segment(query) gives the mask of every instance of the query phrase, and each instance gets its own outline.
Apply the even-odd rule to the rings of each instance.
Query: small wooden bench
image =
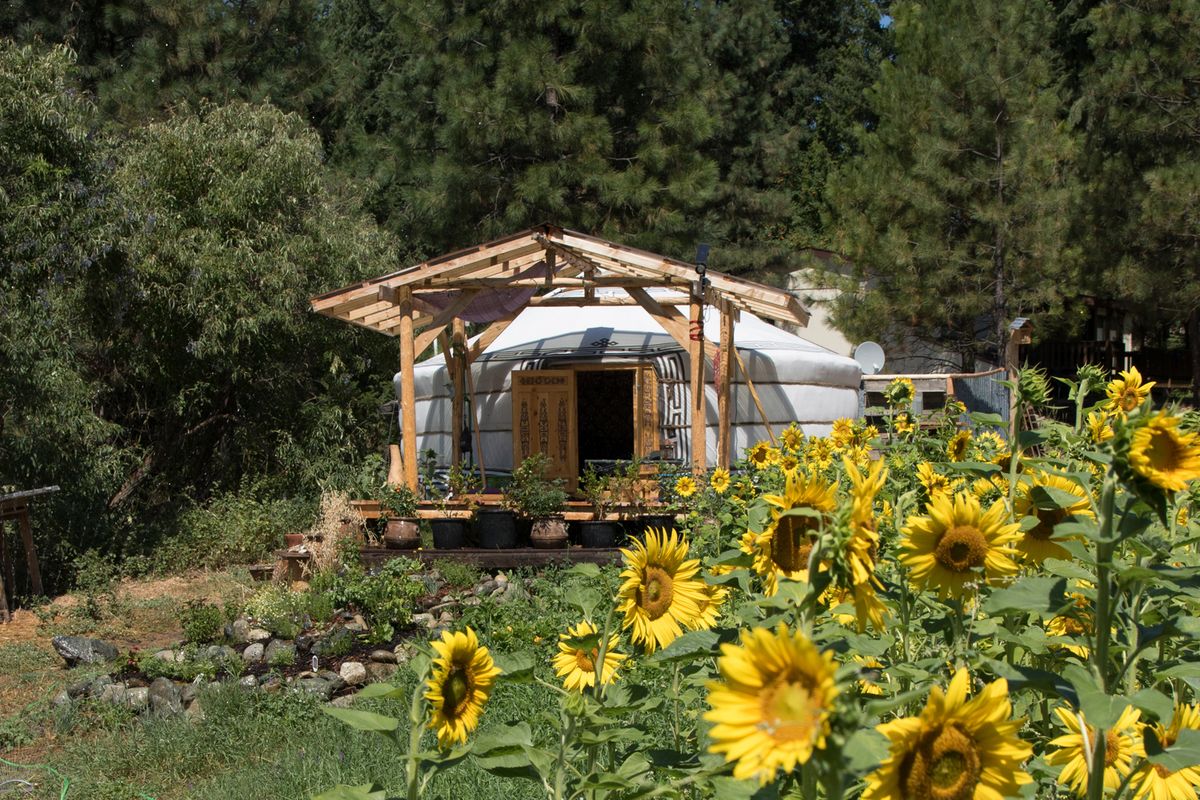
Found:
[[[44,591],[30,520],[30,503],[34,500],[60,491],[60,487],[56,485],[0,495],[0,621],[6,622],[11,619],[8,591],[15,591],[14,553],[10,553],[3,523],[11,520],[16,522],[24,548],[31,588],[34,595],[43,595]]]

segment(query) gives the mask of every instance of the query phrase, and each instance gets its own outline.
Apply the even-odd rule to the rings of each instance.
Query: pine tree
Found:
[[[1009,321],[1017,315],[1034,316],[1042,332],[1071,323],[1072,301],[1079,292],[1080,253],[1067,234],[1078,192],[1071,168],[1077,143],[1066,125],[1059,68],[1048,40],[1054,24],[1052,9],[1044,2],[1015,3],[933,0],[923,4],[905,4],[894,9],[896,61],[884,64],[880,80],[868,95],[879,126],[862,134],[863,153],[835,176],[830,189],[839,248],[854,264],[866,289],[845,293],[834,317],[853,338],[889,338],[908,335],[957,350],[968,367],[978,355],[999,358]]]

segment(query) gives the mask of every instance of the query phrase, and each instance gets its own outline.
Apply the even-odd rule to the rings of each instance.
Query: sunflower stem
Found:
[[[427,667],[416,683],[411,696],[409,718],[410,722],[409,741],[406,769],[407,800],[417,800],[419,796],[419,781],[420,777],[418,753],[420,746],[420,742],[424,729],[424,703],[423,690],[428,677],[430,667]]]
[[[1111,692],[1109,649],[1111,630],[1111,583],[1110,566],[1114,546],[1112,533],[1114,527],[1116,476],[1110,469],[1103,484],[1100,508],[1099,531],[1096,548],[1097,587],[1094,658],[1093,669],[1102,691],[1107,695]],[[1104,792],[1104,778],[1107,747],[1107,731],[1097,726],[1094,730],[1095,741],[1091,742],[1092,759],[1089,765],[1088,800],[1102,800]],[[1086,725],[1081,725],[1081,730],[1086,732]]]

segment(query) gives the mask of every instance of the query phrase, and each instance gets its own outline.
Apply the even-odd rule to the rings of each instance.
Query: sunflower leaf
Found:
[[[964,473],[987,478],[993,475],[1003,475],[1004,471],[999,465],[989,462],[979,462],[964,461],[960,462],[953,462],[938,466],[944,466],[946,471],[952,473]]]
[[[989,595],[984,603],[984,610],[990,614],[1002,614],[1013,611],[1035,613],[1043,615],[1054,613],[1069,603],[1065,596],[1066,586],[1066,578],[1051,576],[1035,576],[1024,578],[1016,584],[996,590]]]
[[[564,599],[567,603],[578,609],[584,618],[591,618],[596,607],[599,603],[601,598],[599,593],[594,589],[585,586],[573,585],[565,592]]]
[[[1186,728],[1181,730],[1175,743],[1164,749],[1155,736],[1149,735],[1144,738],[1145,747],[1148,760],[1154,764],[1160,764],[1169,770],[1173,772],[1186,768],[1200,765],[1200,730]]]
[[[585,652],[590,652],[598,648],[602,635],[599,631],[594,633],[560,639],[561,643],[565,644],[568,648]]]
[[[1056,510],[1069,508],[1080,503],[1083,498],[1068,491],[1053,486],[1035,485],[1029,491],[1028,496],[1036,508],[1044,510]]]
[[[599,577],[601,573],[599,566],[592,563],[583,562],[576,564],[566,571],[567,574],[574,575],[588,579],[594,579]]]
[[[1073,705],[1078,705],[1077,695],[1073,686],[1060,675],[1054,672],[1012,664],[999,660],[991,659],[986,662],[996,675],[1006,679],[1010,692],[1017,692],[1027,688],[1033,688],[1043,693],[1058,695]]]
[[[842,749],[845,767],[852,772],[864,772],[874,768],[887,757],[889,749],[889,740],[882,734],[870,728],[865,728],[857,731],[848,738]]]
[[[507,654],[497,654],[494,658],[494,664],[502,670],[501,678],[505,681],[511,683],[524,683],[533,681],[534,661],[528,653],[509,653]]]
[[[1170,722],[1174,712],[1174,703],[1172,699],[1161,692],[1151,688],[1145,688],[1132,695],[1130,699],[1135,706],[1153,716],[1165,724]]]
[[[1079,580],[1083,580],[1094,583],[1096,579],[1093,573],[1081,567],[1076,562],[1059,559],[1049,558],[1043,562],[1043,568],[1051,574],[1058,576]]]
[[[1109,695],[1100,687],[1091,671],[1079,664],[1069,664],[1062,671],[1063,675],[1075,688],[1079,703],[1079,707],[1088,723],[1093,726],[1108,729],[1112,728],[1124,710],[1131,702],[1129,698],[1121,695]]]
[[[716,656],[718,652],[717,646],[719,639],[718,634],[712,631],[702,630],[685,633],[664,649],[651,657],[651,661],[659,663],[672,663],[681,662]]]
[[[377,683],[366,686],[357,693],[357,697],[365,699],[382,698],[398,698],[406,696],[406,691],[389,683]]]
[[[399,727],[400,721],[396,718],[372,712],[354,709],[346,709],[331,707],[324,707],[323,712],[358,730],[381,733],[389,736]]]
[[[722,776],[711,778],[712,800],[775,800],[779,797],[778,792],[778,782],[760,788],[756,782],[747,780]]]

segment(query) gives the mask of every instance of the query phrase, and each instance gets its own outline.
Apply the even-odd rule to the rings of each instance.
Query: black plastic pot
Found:
[[[517,533],[515,515],[507,509],[480,509],[476,512],[475,525],[475,535],[481,548],[498,549],[510,549],[516,546]]]
[[[430,520],[433,541],[435,549],[444,550],[460,549],[464,546],[468,528],[468,521],[463,519],[449,518]]]
[[[668,532],[674,528],[676,524],[675,515],[668,515],[661,514],[642,516],[639,521],[641,526],[640,532],[644,535],[648,530],[653,529],[661,530],[664,529]]]
[[[614,522],[595,520],[593,521],[579,521],[580,542],[584,548],[610,548],[615,547],[619,533],[619,524]]]

